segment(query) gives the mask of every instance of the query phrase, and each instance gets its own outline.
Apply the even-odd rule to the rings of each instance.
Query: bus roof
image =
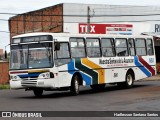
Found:
[[[54,36],[57,37],[71,37],[69,36],[76,37],[108,37],[112,38],[119,37],[117,38],[121,37],[122,39],[122,37],[127,38],[133,38],[131,37],[135,38],[133,37],[141,38],[145,38],[143,37],[148,38],[152,38],[152,36],[144,35],[114,35],[100,34],[78,34],[64,33],[56,33],[42,32],[34,32],[36,33],[31,33],[23,34],[12,37],[12,38],[27,37],[32,36],[47,35],[52,35],[54,38]]]

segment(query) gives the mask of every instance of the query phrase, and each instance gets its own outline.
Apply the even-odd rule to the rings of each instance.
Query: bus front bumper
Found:
[[[35,80],[10,80],[10,88],[13,89],[19,89],[32,88],[36,87],[47,88],[54,88],[55,86],[55,81],[52,79],[39,79]]]

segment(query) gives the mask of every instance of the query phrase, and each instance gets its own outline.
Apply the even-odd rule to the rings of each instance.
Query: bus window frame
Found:
[[[59,42],[59,44],[63,43],[67,43],[68,44],[68,48],[69,56],[68,58],[58,58],[57,55],[57,51],[54,52],[54,63],[56,67],[57,67],[67,64],[71,61],[71,55],[70,46],[69,42],[64,41],[60,41],[62,42]],[[60,59],[65,59],[63,60],[68,59],[70,61],[68,62],[67,62],[63,64],[58,65],[57,66],[56,61]],[[58,51],[59,51],[59,50],[58,49]],[[55,58],[55,56],[56,56],[56,57]]]
[[[86,47],[85,38],[83,37],[70,37],[69,40],[70,52],[71,59],[72,58],[86,58],[87,56],[87,52]],[[72,57],[72,51],[71,53],[72,50],[70,49],[74,47],[71,47],[71,43],[70,39],[73,39],[71,38],[79,39],[83,39],[84,47],[85,56],[83,57]]]
[[[146,41],[146,45],[147,55],[151,56],[155,55],[154,50],[155,52],[153,44],[153,39],[151,38],[147,38]],[[152,48],[153,54],[149,55],[151,54],[148,54],[148,48],[147,41],[150,40],[151,40]]]
[[[104,37],[100,39],[101,49],[102,58],[103,57],[116,57],[116,53],[115,44],[114,38],[108,38]],[[103,53],[103,48],[113,48],[111,49],[115,51],[113,51],[114,55],[115,56],[104,56]],[[102,41],[101,43],[102,39],[110,39],[110,41],[114,42],[110,44],[113,46],[109,47],[102,47]]]
[[[128,38],[127,41],[128,45],[127,43],[128,47],[129,56],[136,56],[137,55],[136,52],[135,39],[136,38]],[[132,39],[133,41],[133,45],[135,46],[130,48],[134,48],[134,53],[136,54],[132,55],[131,54],[129,44],[129,39]]]
[[[116,56],[121,57],[127,57],[131,55],[129,55],[128,44],[128,39],[126,38],[114,38],[114,42],[116,52]],[[126,47],[116,47],[116,39],[125,39],[126,43]],[[116,48],[127,48],[127,55],[123,56],[119,55],[117,55],[117,49]]]
[[[139,55],[137,54],[137,50],[136,49],[139,48],[144,48],[144,47],[136,47],[136,41],[135,43],[136,56],[147,56],[148,55],[147,52],[146,39],[147,38],[135,38],[135,40],[138,39],[143,39],[145,43],[144,46],[145,44],[145,49],[146,54],[144,55]]]
[[[98,37],[86,37],[85,40],[85,45],[87,56],[87,57],[91,58],[95,58],[102,57],[102,53],[101,48],[100,38]],[[100,56],[88,56],[88,52],[87,48],[99,48],[100,52]],[[99,47],[87,47],[87,39],[98,39],[99,43]]]

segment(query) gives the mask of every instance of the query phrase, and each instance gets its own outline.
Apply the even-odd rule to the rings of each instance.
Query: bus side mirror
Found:
[[[54,48],[55,46],[54,51],[59,51],[60,49],[60,43],[59,42],[55,42],[54,46]]]
[[[7,58],[7,51],[5,49],[5,56],[4,54],[6,60]]]

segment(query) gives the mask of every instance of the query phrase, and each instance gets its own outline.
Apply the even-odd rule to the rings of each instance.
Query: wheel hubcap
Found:
[[[79,85],[77,80],[75,80],[75,90],[78,94]]]
[[[129,74],[127,77],[127,81],[128,85],[132,85],[133,80],[131,75]]]

